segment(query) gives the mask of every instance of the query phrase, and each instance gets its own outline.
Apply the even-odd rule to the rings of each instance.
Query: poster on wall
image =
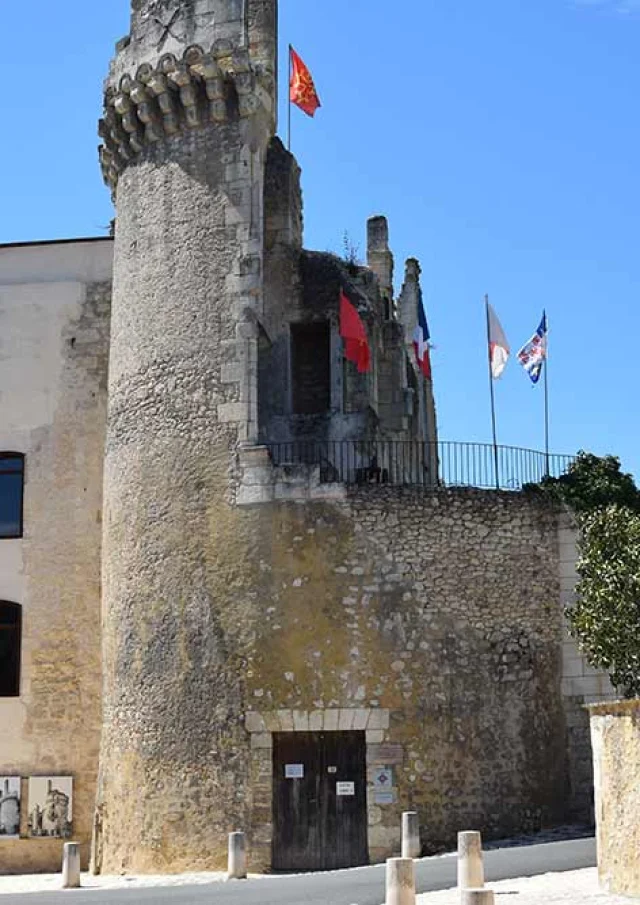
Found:
[[[19,837],[20,827],[21,777],[10,777],[0,776],[0,840]]]
[[[29,777],[28,790],[28,831],[30,837],[45,837],[70,838],[72,833],[73,777],[38,777]]]

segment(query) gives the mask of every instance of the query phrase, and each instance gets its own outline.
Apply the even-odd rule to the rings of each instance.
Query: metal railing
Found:
[[[544,452],[508,446],[497,446],[497,452],[491,444],[474,443],[379,440],[338,440],[334,441],[301,441],[266,443],[275,466],[314,466],[318,468],[320,483],[364,484],[369,483],[432,487],[447,487],[462,486],[491,489],[518,490],[525,484],[538,482],[546,476],[558,477],[565,472],[573,457],[554,454],[547,457]]]

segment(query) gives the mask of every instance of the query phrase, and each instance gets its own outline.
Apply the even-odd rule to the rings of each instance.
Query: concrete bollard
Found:
[[[415,905],[416,900],[415,885],[415,869],[414,860],[410,858],[391,858],[386,861],[386,894],[385,905]]]
[[[81,871],[80,864],[80,844],[74,842],[64,843],[63,852],[62,875],[62,889],[71,889],[80,888],[81,884],[81,880],[80,875]]]
[[[463,889],[461,892],[461,905],[495,905],[495,898],[493,890],[481,889]]]
[[[484,877],[481,833],[473,831],[458,833],[458,888],[462,890],[467,889],[477,890],[484,888]]]
[[[421,849],[419,829],[419,822],[418,813],[414,811],[402,813],[402,858],[410,858],[414,859],[419,857]]]
[[[234,832],[229,834],[228,847],[228,867],[227,880],[247,879],[247,863],[246,838],[244,832]]]

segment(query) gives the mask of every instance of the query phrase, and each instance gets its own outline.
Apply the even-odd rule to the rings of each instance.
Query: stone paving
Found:
[[[226,879],[226,874],[222,872],[202,872],[171,875],[118,876],[114,875],[96,876],[86,873],[81,874],[81,884],[84,889],[102,890],[109,889],[131,889],[147,887],[161,887],[208,884]],[[33,874],[28,875],[0,876],[0,897],[7,894],[53,892],[61,889],[61,874]]]
[[[487,884],[487,888],[495,890],[496,905],[629,905],[633,900],[618,896],[608,894],[599,889],[597,872],[596,868],[558,873],[551,873],[528,878],[520,878]],[[427,893],[417,897],[417,905],[458,905],[460,899],[456,889]]]

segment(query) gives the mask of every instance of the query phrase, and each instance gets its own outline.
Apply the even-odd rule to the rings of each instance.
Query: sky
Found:
[[[403,0],[280,0],[280,133],[286,133],[287,44],[292,43],[312,71],[323,105],[313,121],[294,109],[291,144],[303,170],[306,247],[341,252],[345,233],[364,258],[367,217],[379,213],[388,216],[399,290],[407,256],[419,257],[432,341],[433,373],[441,440],[491,442],[484,294],[488,292],[514,353],[505,374],[495,385],[499,443],[539,449],[544,445],[542,385],[533,388],[515,359],[516,351],[533,334],[546,307],[550,331],[549,388],[552,451],[571,454],[580,449],[620,456],[624,468],[640,478],[640,429],[636,346],[640,340],[640,118],[637,113],[640,78],[640,0]],[[105,234],[113,211],[98,168],[96,127],[101,108],[101,87],[116,40],[128,32],[130,1],[31,0],[28,7],[2,2],[3,53],[0,62],[0,117],[4,140],[0,142],[0,243]]]

